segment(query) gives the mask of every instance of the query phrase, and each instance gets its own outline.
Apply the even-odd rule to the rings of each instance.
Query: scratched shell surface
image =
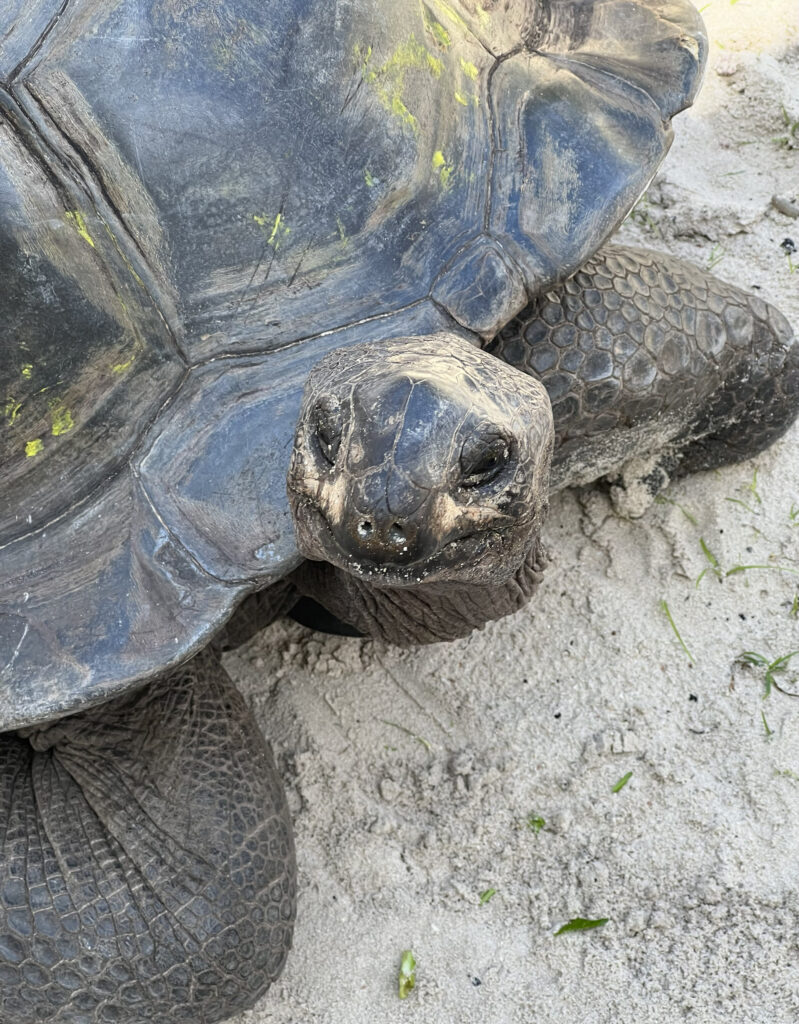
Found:
[[[283,484],[306,370],[330,347],[451,328],[488,338],[537,292],[572,272],[611,233],[646,184],[670,144],[669,117],[692,100],[706,47],[697,17],[685,3],[563,2],[404,0],[294,0],[278,4],[254,0],[0,0],[0,412],[0,728],[43,719],[105,698],[198,650],[246,591],[281,577],[298,562]]]

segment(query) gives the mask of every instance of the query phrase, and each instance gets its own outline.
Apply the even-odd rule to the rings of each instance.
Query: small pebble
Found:
[[[777,195],[773,195],[771,199],[772,206],[779,212],[788,217],[793,218],[799,218],[799,204],[791,200],[784,196]]]
[[[668,915],[663,910],[655,910],[651,915],[649,921],[649,927],[656,929],[666,929],[670,927],[671,921]]]
[[[731,77],[739,71],[740,65],[736,56],[731,53],[722,53],[717,56],[715,70],[717,75],[721,77]]]
[[[391,803],[398,798],[400,791],[398,784],[392,779],[387,777],[382,780],[379,784],[379,791],[381,796],[386,802]]]
[[[369,826],[369,830],[372,834],[379,835],[389,835],[393,833],[397,825],[385,816],[380,815]]]
[[[474,761],[473,754],[469,751],[461,751],[452,755],[449,764],[449,770],[452,775],[459,776],[465,776],[471,774],[474,769]]]
[[[567,832],[572,824],[572,815],[569,810],[565,809],[553,813],[547,818],[546,825],[547,830],[557,834]]]
[[[628,934],[636,935],[642,932],[646,929],[647,917],[642,909],[637,909],[630,912],[627,917],[626,926]]]

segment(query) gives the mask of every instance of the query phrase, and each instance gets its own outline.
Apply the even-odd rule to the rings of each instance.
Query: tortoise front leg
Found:
[[[206,653],[140,691],[46,726],[0,736],[0,1019],[5,1024],[99,1024],[108,1020],[122,1024],[212,1024],[254,1004],[279,973],[290,945],[294,910],[295,867],[290,821],[274,761],[243,700],[214,657]]]
[[[799,346],[786,319],[774,307],[677,259],[641,250],[607,246],[561,286],[536,299],[491,342],[488,350],[544,382],[552,400],[556,434],[552,487],[584,483],[622,471],[625,482],[653,495],[673,476],[735,462],[758,453],[784,433],[799,412]]]

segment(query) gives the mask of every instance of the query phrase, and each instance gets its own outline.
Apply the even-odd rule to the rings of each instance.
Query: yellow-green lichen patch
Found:
[[[135,360],[135,355],[131,355],[126,361],[117,363],[111,367],[113,373],[117,374],[121,374],[127,371],[131,366]]]
[[[54,401],[50,404],[51,428],[51,432],[53,436],[60,436],[68,432],[74,428],[74,421],[71,411],[61,401]]]
[[[82,239],[93,248],[95,248],[95,243],[88,231],[86,223],[83,215],[79,210],[73,211],[66,211],[65,216],[68,222],[73,225]]]
[[[425,29],[433,39],[436,45],[446,50],[451,46],[451,38],[445,27],[437,20],[427,5],[422,3],[422,13]]]
[[[25,453],[26,457],[34,457],[42,451],[43,447],[43,442],[41,438],[36,438],[25,443]]]
[[[345,247],[349,244],[349,239],[341,217],[337,215],[336,220],[341,247]]]
[[[477,79],[478,73],[478,69],[476,65],[469,61],[464,60],[461,56],[460,61],[460,67],[464,74],[469,78],[474,81]]]
[[[278,212],[273,221],[266,215],[253,215],[253,220],[267,234],[266,243],[277,251],[281,243],[290,232],[290,228],[285,223],[282,213]]]
[[[433,155],[432,160],[433,171],[437,172],[441,186],[446,190],[451,185],[451,178],[454,169],[452,165],[447,162],[442,150],[436,150]]]
[[[365,167],[364,172],[364,178],[365,182],[368,187],[374,187],[376,183],[374,178],[369,169]]]
[[[3,412],[10,425],[14,424],[21,409],[23,403],[11,397],[6,400]]]
[[[418,118],[409,110],[404,101],[404,94],[406,75],[411,70],[423,71],[439,79],[443,70],[443,62],[431,53],[411,35],[404,43],[400,44],[388,59],[379,67],[371,66],[372,46],[364,47],[359,44],[355,46],[355,58],[359,65],[364,81],[374,88],[380,102],[384,108],[415,132],[419,130]]]
[[[33,368],[33,364],[27,363],[22,366],[21,370],[21,374],[23,378],[27,379],[31,379]]]
[[[457,90],[454,94],[455,101],[464,106],[474,105],[475,106],[479,105],[479,97],[475,94],[465,94]]]
[[[432,0],[433,4],[439,12],[443,14],[447,17],[460,29],[464,32],[471,34],[469,26],[463,18],[455,11],[451,5],[443,0]],[[482,24],[482,17],[480,19]]]

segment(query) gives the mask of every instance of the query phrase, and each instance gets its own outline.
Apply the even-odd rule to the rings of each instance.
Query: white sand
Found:
[[[406,652],[359,640],[322,637],[281,622],[227,661],[276,749],[295,819],[301,885],[295,947],[283,976],[255,1011],[237,1018],[238,1024],[328,1024],[506,1022],[797,1024],[799,1012],[799,702],[774,692],[764,701],[762,674],[736,665],[737,654],[751,649],[773,658],[799,648],[799,619],[790,615],[799,577],[775,570],[752,570],[718,580],[707,568],[701,538],[723,569],[747,563],[799,567],[799,524],[789,516],[799,505],[799,427],[777,446],[752,462],[678,483],[639,521],[620,520],[599,491],[568,492],[554,500],[545,538],[555,558],[541,593],[527,609],[461,642]],[[799,244],[799,224],[769,206],[774,192],[799,202],[799,149],[780,148],[772,138],[786,133],[780,106],[799,119],[799,9],[795,0],[712,0],[704,12],[714,47],[704,89],[694,109],[676,120],[677,141],[635,222],[624,225],[623,238],[674,252],[702,266],[720,255],[715,272],[776,302],[799,327],[799,254],[793,276],[779,244],[788,235]],[[418,957],[417,988],[404,1003],[396,997],[400,954],[407,947]],[[610,918],[602,929],[554,938],[554,929],[574,916]],[[695,663],[684,654],[660,606],[666,599]],[[799,692],[799,655],[777,680]],[[547,821],[539,835],[525,825],[530,814]],[[610,788],[628,771],[632,779],[617,795]],[[477,894],[492,887],[497,895],[481,906]]]

